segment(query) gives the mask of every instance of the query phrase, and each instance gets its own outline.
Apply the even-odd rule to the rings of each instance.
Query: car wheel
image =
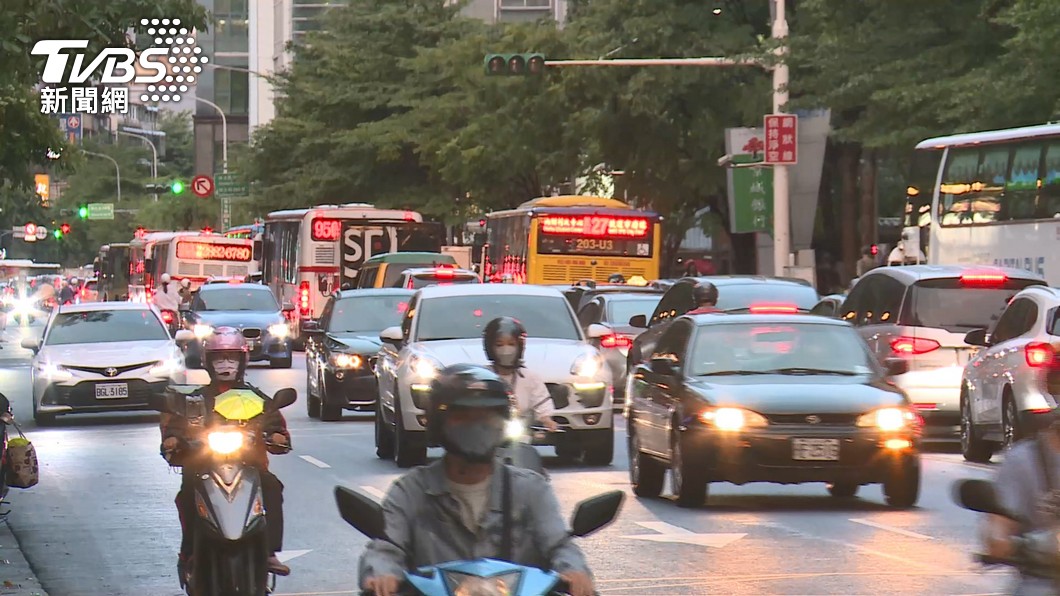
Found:
[[[311,418],[320,418],[321,401],[314,395],[310,381],[310,376],[307,370],[306,381],[306,399],[307,415]]]
[[[831,496],[838,498],[851,498],[856,495],[860,487],[857,483],[846,482],[829,483],[827,487]]]
[[[970,412],[970,406],[967,399],[962,399],[961,404],[960,441],[963,458],[967,461],[975,463],[986,463],[990,461],[994,451],[993,446],[980,438]]]
[[[375,441],[377,457],[385,460],[394,458],[395,454],[395,445],[394,430],[387,424],[383,415],[381,402],[377,401],[375,416]]]
[[[282,358],[278,358],[274,359],[270,358],[269,363],[271,368],[282,368],[287,369],[292,368],[293,361],[293,357],[289,355],[289,356]]]
[[[614,428],[587,431],[583,431],[583,455],[585,463],[591,466],[610,466],[613,460],[614,448]]]
[[[399,402],[395,411],[395,460],[398,468],[408,468],[424,464],[426,460],[426,446],[423,436],[417,436],[425,433],[409,433],[404,426]]]
[[[319,404],[320,402],[320,419],[323,421],[333,422],[341,419],[343,410],[342,406],[328,405],[328,389],[322,377],[318,377],[318,387],[320,391]]]
[[[672,440],[671,463],[671,489],[680,507],[690,508],[703,506],[707,498],[708,486],[701,470],[696,469],[687,463],[680,435],[675,434]]]
[[[1007,449],[1020,439],[1022,434],[1019,425],[1019,420],[1014,400],[1006,389],[1003,399],[1003,412],[1002,427],[1003,435],[1002,448]]]
[[[914,506],[918,500],[920,488],[920,471],[919,458],[914,456],[907,458],[891,471],[891,476],[884,484],[883,489],[887,504],[892,507],[905,509]]]
[[[641,451],[641,445],[639,437],[635,430],[631,420],[628,444],[629,470],[631,487],[635,495],[646,498],[657,498],[661,492],[665,476],[665,467],[656,460]]]
[[[38,412],[37,402],[33,401],[32,411],[33,419],[38,426],[48,426],[54,423],[56,416],[53,414],[46,414]]]

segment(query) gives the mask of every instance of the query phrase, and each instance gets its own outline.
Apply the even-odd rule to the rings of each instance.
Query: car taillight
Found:
[[[440,268],[436,270],[435,275],[438,279],[454,279],[455,273],[452,269],[444,268]]]
[[[310,311],[310,287],[308,281],[301,281],[299,292],[300,296],[300,312],[302,316],[308,316]]]
[[[632,341],[627,337],[615,334],[612,334],[601,337],[600,344],[602,348],[616,348],[620,349],[624,348],[627,349],[632,346]]]
[[[798,314],[798,307],[794,305],[778,304],[762,304],[749,307],[749,312],[752,314]]]
[[[961,275],[960,280],[963,285],[989,286],[1002,285],[1008,280],[1007,275],[1000,273],[967,273]]]
[[[939,342],[929,339],[906,337],[901,337],[891,340],[890,345],[893,352],[897,354],[906,355],[916,355],[930,352],[940,348]]]
[[[171,324],[174,319],[173,313],[167,310],[161,312],[162,320],[167,324]]]
[[[1054,353],[1051,344],[1036,342],[1028,344],[1025,348],[1025,357],[1029,366],[1034,367],[1041,367],[1050,364],[1053,359]]]

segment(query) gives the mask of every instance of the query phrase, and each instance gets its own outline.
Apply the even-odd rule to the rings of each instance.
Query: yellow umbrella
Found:
[[[253,391],[248,389],[232,389],[218,396],[215,401],[214,411],[229,420],[238,421],[243,421],[251,419],[263,413],[265,400]]]
[[[648,281],[643,277],[639,275],[635,275],[627,280],[627,285],[644,287],[648,285]]]

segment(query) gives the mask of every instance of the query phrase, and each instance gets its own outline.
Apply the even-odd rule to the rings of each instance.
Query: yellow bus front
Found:
[[[526,284],[566,284],[588,279],[604,284],[612,274],[620,273],[627,280],[637,275],[647,280],[658,279],[660,270],[661,228],[659,216],[651,212],[623,209],[595,209],[572,208],[534,212],[530,219]]]

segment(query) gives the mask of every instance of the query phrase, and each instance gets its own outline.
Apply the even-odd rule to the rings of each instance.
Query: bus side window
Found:
[[[262,259],[263,247],[263,240],[260,238],[253,240],[252,259],[259,262]]]
[[[1038,214],[1044,218],[1060,218],[1060,141],[1053,141],[1046,147],[1042,176],[1042,185]]]
[[[1014,149],[1012,156],[1012,161],[1006,184],[1005,193],[999,219],[1007,221],[1031,220],[1041,216],[1036,213],[1039,202],[1039,191],[1038,184],[1043,147],[1040,143],[1020,143]]]

